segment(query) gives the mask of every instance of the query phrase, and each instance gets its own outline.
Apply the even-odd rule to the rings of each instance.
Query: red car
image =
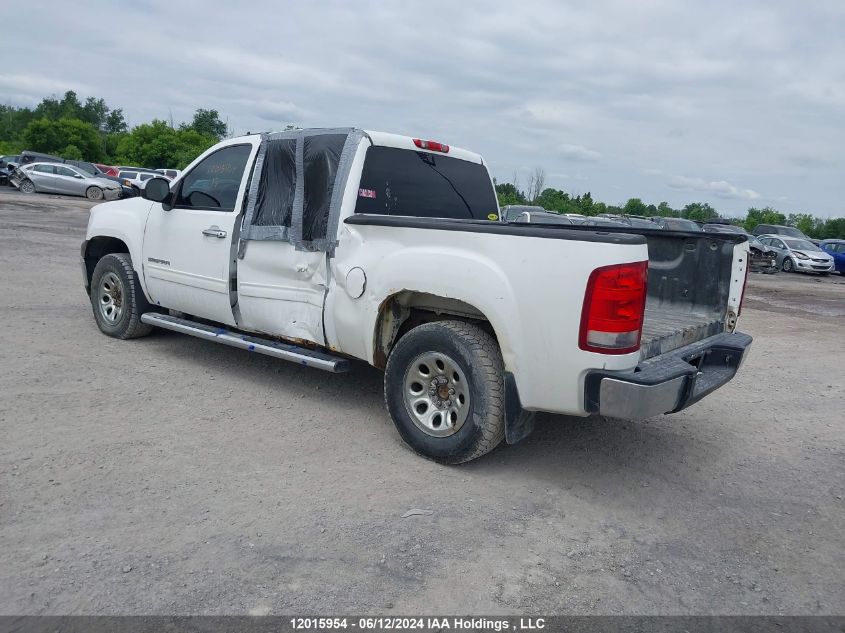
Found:
[[[117,167],[100,164],[94,164],[100,171],[109,176],[117,177],[119,173]]]

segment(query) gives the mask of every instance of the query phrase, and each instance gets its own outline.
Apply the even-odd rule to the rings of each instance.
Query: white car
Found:
[[[132,169],[121,168],[119,172],[118,176],[123,184],[134,187],[139,191],[143,191],[148,181],[155,177],[161,177],[162,175],[152,171],[147,171]]]
[[[173,169],[158,168],[155,171],[163,175],[169,179],[174,180],[178,178],[182,174],[181,170]]]
[[[504,440],[512,444],[531,432],[536,410],[581,416],[596,414],[637,419],[681,410],[716,390],[736,375],[752,337],[735,331],[746,275],[748,244],[744,235],[646,231],[632,227],[596,227],[501,222],[493,182],[480,155],[443,143],[384,133],[345,128],[295,131],[227,139],[201,154],[174,183],[160,177],[148,180],[142,196],[93,208],[82,248],[82,269],[95,320],[102,333],[120,339],[139,337],[158,327],[331,372],[349,371],[355,358],[384,370],[386,406],[401,437],[418,453],[444,463],[462,463],[484,454]]]

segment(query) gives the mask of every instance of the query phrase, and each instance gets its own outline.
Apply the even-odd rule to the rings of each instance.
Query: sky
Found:
[[[724,215],[743,215],[750,205],[840,218],[845,212],[845,1],[726,1],[596,0],[579,2],[531,1],[393,2],[389,0],[224,3],[139,0],[127,3],[28,1],[25,20],[15,3],[0,4],[0,54],[7,63],[0,69],[0,101],[33,106],[45,96],[72,90],[122,108],[131,126],[155,118],[189,121],[195,108],[216,108],[236,134],[281,129],[290,124],[306,127],[354,126],[433,139],[481,153],[499,182],[510,182],[516,174],[523,188],[535,167],[546,170],[546,185],[613,204],[638,196],[648,203],[666,201],[677,208],[694,201],[710,203]]]

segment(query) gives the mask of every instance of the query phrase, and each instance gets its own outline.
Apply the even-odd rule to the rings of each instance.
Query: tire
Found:
[[[494,338],[478,326],[460,321],[446,320],[419,325],[402,336],[390,354],[385,371],[384,390],[387,408],[402,439],[418,454],[443,464],[459,464],[482,456],[500,444],[504,437],[504,368],[500,350]]]
[[[124,253],[107,254],[97,262],[92,276],[90,298],[95,320],[101,332],[109,336],[120,339],[130,339],[147,335],[153,330],[152,326],[141,322],[140,317],[144,312],[151,311],[152,307],[146,299],[140,286],[129,255]]]
[[[783,272],[791,273],[795,271],[795,267],[793,262],[790,257],[785,257],[782,263],[782,268]]]
[[[90,186],[86,191],[86,197],[90,200],[102,200],[104,197],[103,190],[96,186]]]
[[[28,194],[35,193],[36,191],[34,184],[31,180],[27,179],[23,179],[25,180],[21,181],[18,188],[20,192]]]

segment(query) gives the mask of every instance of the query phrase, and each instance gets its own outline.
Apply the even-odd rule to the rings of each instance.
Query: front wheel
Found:
[[[152,308],[144,295],[128,254],[123,253],[107,254],[99,260],[93,272],[91,283],[90,298],[96,323],[103,333],[114,338],[127,339],[140,337],[150,333],[152,326],[140,322],[140,315]]]
[[[94,201],[102,200],[104,196],[103,190],[96,186],[90,186],[86,191],[86,197],[90,200],[96,200]]]
[[[35,187],[33,182],[28,179],[24,179],[26,180],[21,181],[19,185],[19,192],[30,194],[35,192]]]
[[[782,271],[789,273],[794,272],[795,267],[793,262],[791,258],[788,257],[783,260],[782,267]]]
[[[470,461],[494,449],[505,437],[503,363],[499,348],[494,338],[479,326],[465,322],[448,320],[423,324],[407,332],[395,346],[388,359],[384,382],[386,405],[401,437],[417,453],[441,463],[454,464]]]

